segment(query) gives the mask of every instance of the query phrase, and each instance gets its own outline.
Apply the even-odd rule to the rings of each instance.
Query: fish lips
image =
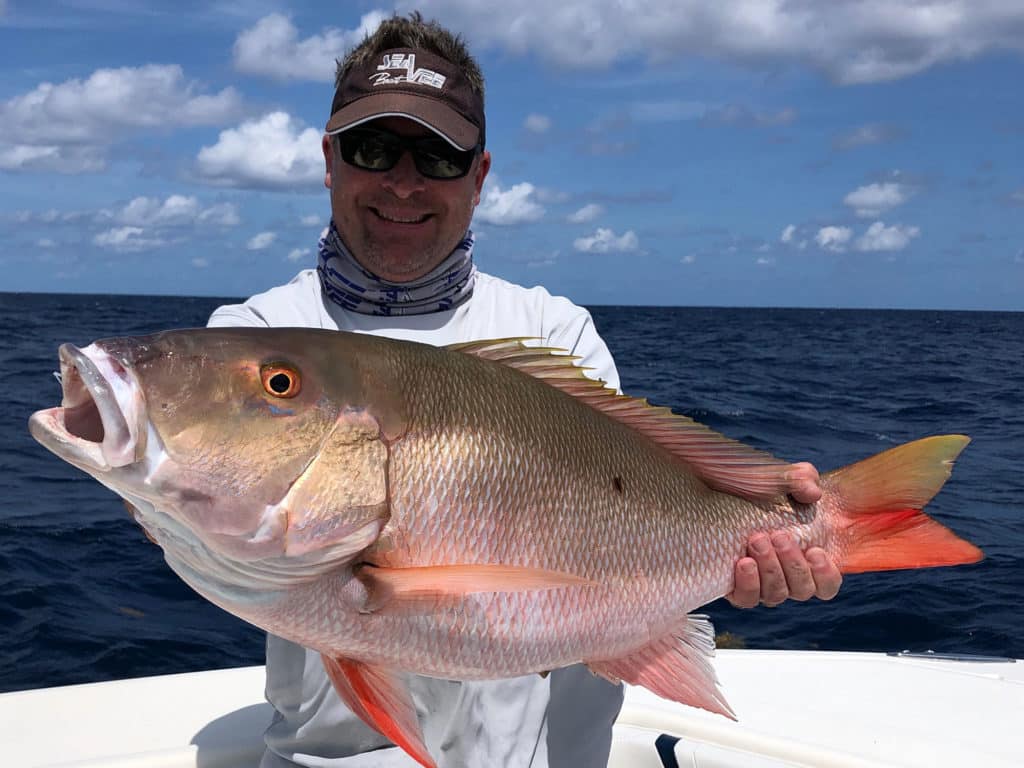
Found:
[[[30,432],[36,440],[63,459],[89,472],[105,472],[139,462],[145,457],[148,426],[142,391],[131,369],[122,365],[120,361],[97,344],[80,349],[69,343],[59,348],[61,382],[63,393],[61,406],[36,412],[29,420]]]

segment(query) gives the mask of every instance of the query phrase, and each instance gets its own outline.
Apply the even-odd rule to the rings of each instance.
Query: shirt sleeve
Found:
[[[254,308],[249,304],[235,304],[233,305],[223,305],[215,309],[208,320],[207,327],[270,327],[270,323]]]

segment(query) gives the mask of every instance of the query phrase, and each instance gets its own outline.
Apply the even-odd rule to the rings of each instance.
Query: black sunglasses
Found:
[[[399,136],[379,129],[355,128],[336,134],[342,159],[348,164],[366,171],[388,171],[397,164],[402,154],[407,150],[411,152],[418,172],[427,178],[444,180],[460,178],[467,174],[479,149],[479,145],[468,150],[459,150],[437,135],[412,138]]]

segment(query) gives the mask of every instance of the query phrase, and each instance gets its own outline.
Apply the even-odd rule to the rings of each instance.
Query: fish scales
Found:
[[[658,635],[692,609],[725,592],[731,575],[731,562],[741,553],[750,531],[791,525],[797,517],[788,504],[751,504],[710,490],[663,449],[605,415],[516,370],[466,356],[452,364],[443,352],[419,348],[403,368],[389,373],[402,385],[412,418],[407,433],[392,447],[389,468],[391,546],[372,547],[367,556],[376,563],[399,567],[435,564],[506,563],[572,573],[597,581],[601,586],[470,597],[464,610],[441,623],[407,629],[396,620],[381,636],[395,638],[395,656],[420,650],[415,663],[442,677],[493,676],[496,665],[510,675],[530,668],[560,666],[580,658],[581,646],[591,658],[612,657],[636,645],[638,634]],[[529,623],[517,619],[519,615],[538,617]]]

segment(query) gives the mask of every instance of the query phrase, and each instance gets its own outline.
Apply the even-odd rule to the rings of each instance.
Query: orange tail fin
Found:
[[[920,511],[940,489],[951,474],[953,462],[970,440],[961,434],[926,438],[902,445],[825,475],[821,483],[837,496],[842,518],[838,535],[842,541],[839,568],[844,573],[905,569],[973,563],[982,559],[983,551]]]

